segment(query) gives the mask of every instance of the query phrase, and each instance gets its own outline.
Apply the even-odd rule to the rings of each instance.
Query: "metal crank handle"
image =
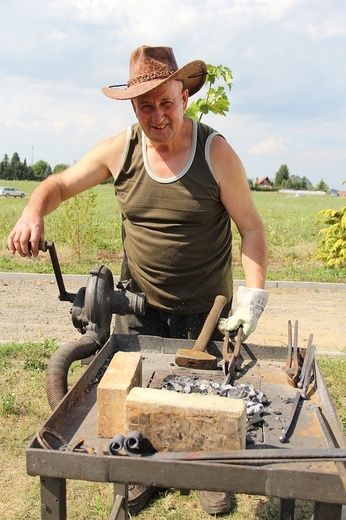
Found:
[[[69,293],[66,291],[62,275],[59,262],[56,251],[54,242],[40,241],[39,246],[39,250],[45,252],[49,251],[50,256],[55,276],[56,280],[59,290],[59,297],[60,301],[68,301],[73,303],[75,298],[76,294],[72,293]],[[29,242],[29,247],[31,250],[31,245]]]

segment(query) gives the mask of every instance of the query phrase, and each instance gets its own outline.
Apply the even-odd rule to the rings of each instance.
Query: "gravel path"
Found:
[[[305,348],[310,333],[314,334],[314,342],[318,352],[346,352],[346,326],[345,322],[346,290],[330,290],[330,285],[314,284],[312,288],[304,288],[304,284],[286,287],[269,287],[270,294],[269,301],[256,330],[249,339],[249,343],[279,346],[287,346],[287,321],[299,321],[299,345]],[[13,340],[26,341],[41,341],[47,339],[55,339],[59,342],[77,339],[81,336],[73,326],[70,315],[71,303],[58,301],[58,286],[53,277],[42,275],[15,275],[7,273],[0,273],[0,342]],[[86,276],[64,276],[66,291],[75,292],[86,283]]]

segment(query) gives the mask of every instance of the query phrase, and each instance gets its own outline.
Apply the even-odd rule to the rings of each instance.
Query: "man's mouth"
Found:
[[[167,124],[163,124],[165,125],[161,125],[159,126],[155,125],[155,127],[153,124],[153,128],[156,130],[162,130],[166,128]]]

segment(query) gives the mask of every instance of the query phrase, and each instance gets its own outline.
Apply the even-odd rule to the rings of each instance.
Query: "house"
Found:
[[[260,179],[256,178],[256,183],[255,181],[256,186],[261,187],[271,188],[273,187],[271,181],[270,181],[268,176],[265,176]]]
[[[346,197],[346,190],[340,190],[338,191],[339,197]]]
[[[305,177],[301,178],[300,176],[296,175],[290,175],[290,180],[297,183],[301,184],[303,183],[303,179],[305,180],[306,188],[309,189],[313,187],[313,184]]]

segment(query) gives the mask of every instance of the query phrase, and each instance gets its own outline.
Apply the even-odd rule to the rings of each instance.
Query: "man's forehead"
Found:
[[[182,88],[182,82],[178,80],[170,80],[157,87],[149,92],[135,98],[139,102],[152,99],[163,98],[167,98],[175,95],[180,92],[181,92]]]

